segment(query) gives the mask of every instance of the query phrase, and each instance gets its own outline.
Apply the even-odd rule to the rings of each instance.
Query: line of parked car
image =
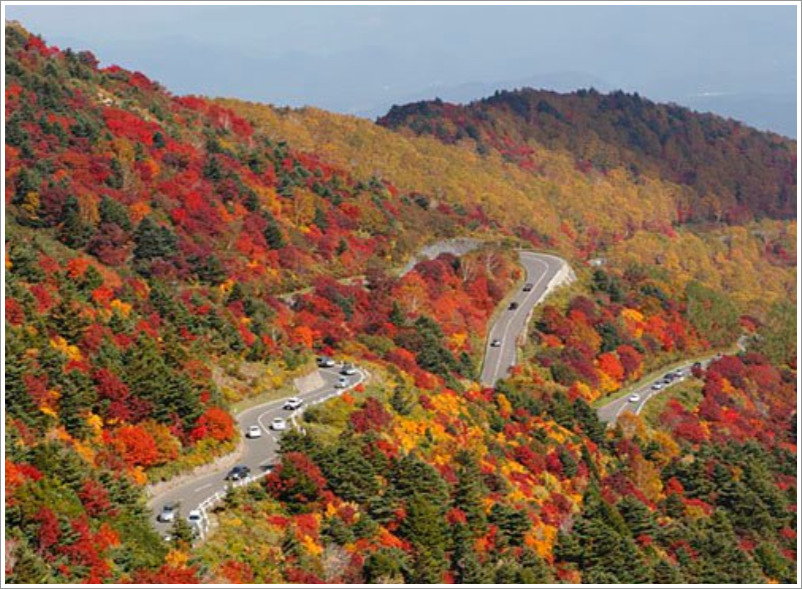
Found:
[[[172,502],[164,505],[161,511],[157,516],[158,521],[164,523],[173,523],[176,519],[181,505],[177,502]],[[338,379],[334,386],[339,389],[346,388],[350,383],[349,376],[356,374],[357,370],[353,363],[344,363],[340,369]],[[237,465],[230,470],[223,479],[234,482],[246,479],[251,475],[251,469],[246,465]],[[294,411],[304,406],[304,400],[299,397],[290,397],[283,402],[282,409],[289,411]],[[187,520],[198,535],[202,517],[200,510],[194,509],[189,512]],[[263,431],[261,425],[255,424],[248,427],[244,437],[248,439],[258,439],[262,437]],[[288,427],[287,420],[282,417],[274,417],[269,426],[272,431],[285,431]],[[317,358],[316,362],[319,368],[334,368],[338,363],[331,357],[323,356]],[[169,534],[164,538],[169,540]]]
[[[654,391],[660,391],[668,385],[679,379],[684,378],[689,372],[687,368],[682,368],[667,373],[660,379],[652,384],[650,388]],[[637,393],[633,393],[628,397],[628,401],[632,403],[637,403],[641,401],[641,396]]]

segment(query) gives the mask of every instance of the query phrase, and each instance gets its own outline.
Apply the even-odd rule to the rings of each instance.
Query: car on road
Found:
[[[246,437],[250,439],[254,439],[261,438],[262,434],[261,426],[257,425],[251,425],[248,429],[246,433]]]
[[[190,511],[188,515],[187,520],[190,524],[199,524],[203,518],[201,511],[196,509]]]
[[[534,285],[531,283],[526,283],[523,288],[522,290],[525,292],[529,292],[533,290]]]
[[[341,370],[341,374],[346,375],[352,375],[356,374],[356,367],[351,363],[346,363]]]
[[[317,357],[317,363],[318,367],[327,368],[334,367],[336,363],[334,359],[330,357],[325,356]]]
[[[174,521],[178,512],[179,508],[178,503],[168,503],[163,506],[162,510],[157,517],[158,521],[165,523],[170,523]]]
[[[664,375],[663,380],[665,382],[669,382],[673,381],[676,377],[677,376],[673,372],[669,372]]]
[[[283,431],[287,429],[287,423],[285,419],[280,417],[275,417],[271,423],[270,428],[275,431]]]
[[[248,466],[244,465],[238,465],[231,469],[227,475],[224,480],[237,481],[247,478],[250,474],[251,470]]]
[[[291,397],[285,401],[283,405],[283,409],[288,410],[293,410],[293,411],[297,409],[303,405],[303,399],[296,397]]]
[[[519,307],[519,303],[517,302],[511,302],[508,308],[510,310],[514,310],[518,308]]]
[[[493,339],[490,344],[491,347],[500,347],[501,345],[501,340],[497,339]]]
[[[651,389],[656,391],[664,388],[664,384],[661,382],[655,382],[651,387]]]
[[[348,384],[349,379],[348,378],[344,376],[340,376],[338,379],[337,384],[336,382],[335,387],[339,389],[345,388],[349,385]]]
[[[636,403],[640,401],[641,399],[640,395],[636,393],[633,394],[632,394],[628,397],[628,401],[632,403]]]

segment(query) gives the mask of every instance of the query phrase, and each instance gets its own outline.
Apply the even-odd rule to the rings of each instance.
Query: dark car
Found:
[[[519,307],[519,303],[515,302],[511,302],[509,306],[509,310],[514,310],[518,308]]]
[[[226,475],[225,480],[238,481],[247,478],[250,474],[251,470],[248,466],[240,465],[236,466]]]

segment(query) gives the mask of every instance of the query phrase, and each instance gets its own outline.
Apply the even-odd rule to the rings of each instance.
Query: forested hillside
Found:
[[[536,167],[496,149],[490,132],[501,119],[518,147],[535,139],[527,125],[492,116],[474,145],[392,131],[367,121],[306,108],[296,111],[225,100],[175,96],[142,73],[102,66],[89,51],[59,50],[13,23],[6,26],[5,310],[6,580],[25,583],[372,582],[793,582],[796,563],[796,306],[795,211],[780,194],[797,183],[787,141],[741,129],[754,172],[778,191],[758,197],[745,181],[742,216],[731,215],[734,196],[714,160],[684,161],[710,183],[692,183],[631,148],[619,135],[573,129],[580,144],[609,146],[615,166],[585,166],[564,145],[538,140]],[[206,542],[194,542],[180,525],[169,543],[153,531],[144,485],[168,478],[234,450],[240,438],[231,407],[249,397],[290,394],[292,377],[311,371],[319,353],[350,360],[370,370],[368,383],[305,412],[302,426],[281,437],[282,462],[266,479],[229,493],[214,516],[219,526]],[[493,389],[476,383],[490,320],[509,291],[523,282],[513,246],[558,251],[574,266],[579,280],[537,309],[522,362]],[[722,357],[690,378],[679,396],[668,398],[654,421],[626,415],[607,431],[590,405],[670,361],[729,347],[744,332],[751,336],[748,352]],[[401,275],[396,271],[422,244],[463,234],[483,238],[486,244],[465,256],[441,255]],[[443,139],[460,127],[447,108],[429,116]],[[680,137],[695,133],[692,119],[672,119]],[[720,219],[703,208],[708,188],[721,206]],[[736,151],[717,151],[732,170],[744,166]]]
[[[478,153],[495,152],[524,169],[536,174],[544,173],[541,160],[543,149],[570,153],[578,169],[586,173],[595,170],[605,173],[622,168],[636,181],[643,177],[658,178],[687,187],[677,204],[679,220],[683,222],[711,220],[738,223],[767,216],[774,218],[795,218],[797,210],[796,191],[797,150],[792,140],[752,129],[740,123],[710,114],[698,114],[680,106],[656,104],[635,94],[619,92],[604,95],[589,89],[563,95],[541,90],[498,91],[494,96],[464,106],[454,105],[437,100],[394,107],[378,124],[394,129],[408,129],[417,134],[428,134],[453,145],[463,140],[473,142]]]

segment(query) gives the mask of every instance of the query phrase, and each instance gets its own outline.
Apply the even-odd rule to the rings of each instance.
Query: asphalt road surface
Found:
[[[691,361],[671,370],[670,372],[679,372],[681,376],[669,382],[663,380],[667,373],[660,376],[643,384],[626,395],[598,408],[597,414],[600,421],[613,425],[620,415],[625,411],[629,411],[635,414],[639,414],[650,399],[670,388],[674,385],[685,380],[690,374],[691,368],[696,361]],[[717,355],[713,355],[699,362],[705,368]],[[629,401],[633,394],[638,395],[639,401]],[[657,383],[661,386],[656,388]]]
[[[284,399],[277,400],[262,404],[246,410],[235,416],[237,424],[243,434],[244,442],[244,451],[237,465],[245,465],[251,469],[251,476],[256,477],[263,475],[271,468],[277,458],[278,440],[282,432],[270,430],[271,421],[276,417],[285,418],[288,428],[293,427],[291,416],[300,414],[305,407],[330,397],[338,395],[364,381],[365,373],[358,368],[356,374],[347,377],[347,386],[343,388],[335,388],[342,366],[338,365],[332,368],[318,368],[325,385],[306,393],[294,395],[304,400],[304,405],[295,412],[283,409]],[[180,510],[178,517],[186,518],[190,511],[195,509],[215,494],[227,490],[228,482],[224,479],[231,467],[226,467],[194,479],[151,499],[149,503],[155,528],[165,535],[173,524],[157,521],[157,517],[165,504],[179,502]],[[244,433],[253,425],[259,425],[262,433],[261,438],[249,439],[244,437]],[[208,528],[208,519],[204,516],[204,525]]]
[[[520,252],[520,261],[526,272],[526,282],[532,284],[531,291],[519,291],[512,300],[519,304],[515,310],[503,309],[490,330],[481,378],[483,384],[491,386],[515,364],[517,340],[525,328],[527,319],[533,307],[541,301],[548,292],[550,283],[566,262],[555,256],[531,252]],[[244,438],[244,451],[237,465],[249,466],[252,477],[260,477],[269,471],[277,459],[278,440],[281,433],[270,429],[270,424],[275,417],[282,417],[287,420],[288,427],[294,427],[290,417],[301,412],[303,408],[295,412],[283,409],[284,399],[263,404],[246,410],[236,416],[237,425],[244,434],[252,425],[258,425],[262,432],[261,438],[252,439]],[[186,518],[190,511],[204,505],[204,513],[201,525],[203,537],[208,530],[209,521],[205,509],[215,497],[225,492],[229,484],[224,478],[231,468],[227,466],[205,475],[194,478],[149,500],[154,525],[159,532],[167,534],[173,523],[158,522],[157,517],[165,504],[177,503],[181,506],[177,517]],[[324,385],[310,392],[296,395],[304,400],[304,408],[350,389],[357,385],[365,379],[365,373],[359,369],[355,375],[349,376],[347,386],[340,389],[335,388],[341,366],[319,369]],[[490,345],[495,338],[501,343],[498,347]]]
[[[565,263],[562,259],[551,255],[532,252],[520,252],[520,262],[526,273],[526,282],[534,285],[530,292],[519,291],[511,301],[506,301],[495,322],[489,331],[480,381],[485,386],[494,386],[497,380],[506,376],[510,367],[515,364],[518,338],[525,330],[527,319],[533,309],[547,294],[549,284]],[[518,307],[512,310],[508,308],[511,302],[517,303]],[[493,346],[494,339],[499,342],[499,346]]]

